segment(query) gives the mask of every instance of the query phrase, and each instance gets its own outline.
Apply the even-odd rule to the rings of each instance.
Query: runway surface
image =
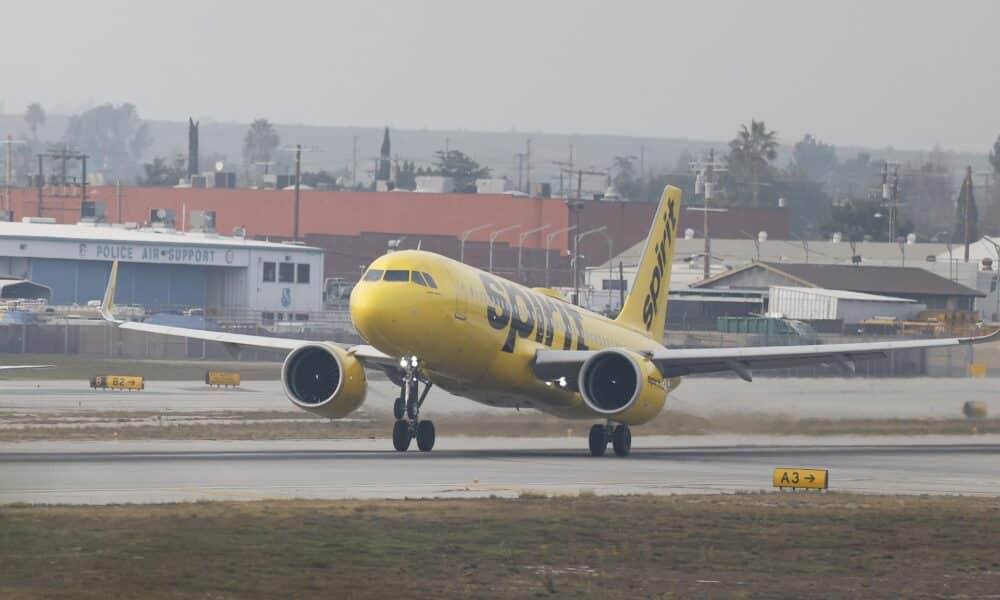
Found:
[[[932,378],[898,379],[823,378],[819,379],[779,379],[757,378],[751,384],[735,378],[687,378],[668,399],[667,408],[704,417],[722,413],[745,413],[772,414],[801,418],[922,418],[960,417],[962,404],[968,400],[987,401],[991,414],[1000,410],[1000,403],[995,399],[996,379],[954,379]],[[85,381],[18,381],[0,381],[0,414],[96,411],[289,411],[295,409],[285,397],[279,381],[248,381],[239,389],[213,389],[198,381],[147,381],[147,390],[139,392],[93,391]],[[434,388],[428,398],[425,410],[430,419],[435,414],[486,414],[510,409],[493,409]],[[369,380],[369,392],[364,410],[389,412],[398,390],[386,380]]]
[[[831,490],[916,494],[968,494],[1000,496],[1000,436],[974,436],[773,438],[740,436],[635,437],[632,458],[590,458],[583,439],[440,438],[433,453],[393,453],[388,440],[241,442],[40,442],[0,445],[0,504],[16,502],[95,504],[281,498],[371,498],[513,496],[527,492],[556,494],[689,493],[770,489],[772,469],[776,466],[830,468]]]

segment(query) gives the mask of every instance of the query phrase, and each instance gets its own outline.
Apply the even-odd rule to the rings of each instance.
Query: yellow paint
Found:
[[[237,387],[241,385],[241,374],[237,372],[211,371],[207,371],[205,379],[206,384],[216,386],[227,386]]]
[[[637,284],[627,298],[621,315],[615,321],[565,302],[548,291],[537,291],[431,252],[401,251],[382,256],[369,264],[369,271],[415,271],[432,275],[436,288],[415,281],[361,280],[353,290],[350,302],[351,320],[367,342],[392,357],[419,356],[423,373],[434,383],[452,393],[492,405],[533,407],[561,417],[588,419],[608,417],[591,410],[577,392],[538,379],[531,369],[537,350],[598,350],[608,348],[626,350],[639,366],[644,384],[641,397],[624,413],[613,420],[633,425],[650,421],[663,407],[667,391],[680,383],[676,377],[667,382],[643,353],[662,349],[670,269],[680,211],[681,191],[669,185],[662,195],[638,271]]]
[[[773,475],[773,487],[784,488],[828,489],[828,470],[820,469],[784,468],[775,468]]]
[[[144,378],[140,376],[104,375],[91,377],[90,387],[94,389],[110,389],[136,391],[144,389]]]
[[[969,373],[970,377],[977,378],[982,378],[986,377],[987,373],[987,365],[984,363],[979,363],[975,362],[970,364],[969,365]]]

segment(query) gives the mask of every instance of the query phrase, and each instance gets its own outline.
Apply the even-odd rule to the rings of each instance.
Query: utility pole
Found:
[[[560,168],[560,196],[564,198],[568,197],[567,193],[567,189],[564,185],[564,174],[568,173],[571,176],[574,171],[573,166],[573,145],[570,143],[568,161],[553,161],[553,164]],[[571,180],[570,178],[569,189],[570,191],[572,187]]]
[[[966,172],[966,179],[965,184],[966,188],[965,203],[963,210],[963,227],[964,231],[963,235],[964,241],[964,262],[968,264],[970,256],[970,209],[973,201],[972,194],[972,175],[971,166],[968,166]]]
[[[299,241],[300,204],[300,190],[301,168],[301,157],[302,149],[301,144],[296,144],[295,165],[294,203],[294,216],[293,241]]]
[[[3,208],[8,211],[12,211],[11,183],[13,179],[13,145],[27,143],[22,140],[13,140],[9,134],[6,139],[0,142],[6,144],[5,187],[5,200]]]
[[[38,166],[38,171],[36,185],[37,183],[37,197],[38,201],[37,210],[37,216],[43,216],[43,191],[44,181],[43,162],[44,154],[37,154]]]
[[[354,135],[353,138],[352,163],[352,185],[357,186],[357,174],[358,152],[358,136]]]
[[[523,169],[524,163],[525,153],[517,153],[513,156],[518,160],[518,183],[517,187],[518,191],[523,191]]]
[[[700,191],[703,195],[704,205],[701,209],[703,213],[703,228],[702,233],[704,241],[703,279],[708,279],[711,275],[711,239],[709,227],[709,212],[724,212],[726,209],[710,209],[710,203],[714,196],[716,172],[725,171],[726,167],[723,163],[716,163],[714,148],[709,151],[707,162],[703,159],[691,164],[696,176],[696,196]],[[698,210],[695,206],[687,210]]]
[[[530,197],[532,193],[531,186],[531,141],[530,137],[526,142],[525,159],[525,191]]]

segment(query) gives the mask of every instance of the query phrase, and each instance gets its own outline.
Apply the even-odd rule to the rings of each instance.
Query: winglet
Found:
[[[106,320],[115,323],[121,322],[113,317],[114,302],[117,280],[118,268],[119,264],[116,259],[113,263],[105,292],[100,309],[100,314]]]

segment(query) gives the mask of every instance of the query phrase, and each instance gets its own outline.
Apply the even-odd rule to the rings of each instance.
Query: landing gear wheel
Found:
[[[411,437],[409,423],[404,420],[397,420],[394,425],[393,430],[393,443],[394,447],[397,451],[404,452],[409,448]]]
[[[406,408],[404,399],[402,395],[395,400],[393,408],[393,413],[396,420],[400,420],[404,418]]]
[[[612,438],[612,442],[615,454],[619,457],[626,457],[630,454],[631,448],[631,433],[628,425],[622,424],[615,428]]]
[[[606,427],[605,425],[596,424],[591,427],[589,437],[589,447],[592,456],[597,457],[604,456],[606,452],[608,442],[607,438]]]
[[[432,450],[435,442],[435,429],[432,421],[428,420],[418,422],[416,434],[417,444],[420,451],[424,452],[428,452]]]

